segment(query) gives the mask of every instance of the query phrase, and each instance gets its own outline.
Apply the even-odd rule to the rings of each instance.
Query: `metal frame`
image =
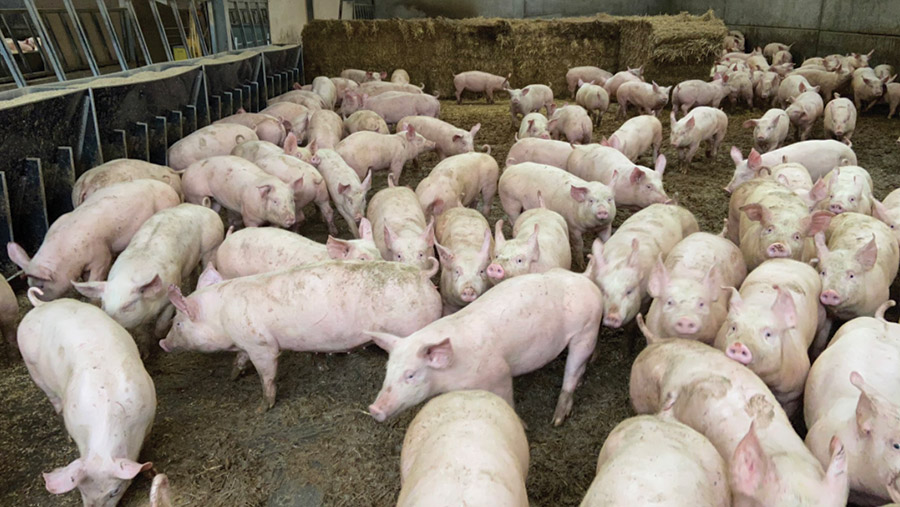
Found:
[[[201,49],[203,56],[207,56],[210,54],[206,44],[205,38],[203,34],[202,25],[197,14],[197,9],[196,5],[195,0],[190,0],[190,8],[191,18],[194,25],[197,31]]]
[[[104,0],[96,0],[100,13],[100,15],[104,22],[109,33],[116,56],[123,71],[128,71],[128,65],[124,54],[114,25],[108,11]]]
[[[0,56],[2,56],[4,62],[17,87],[20,88],[27,86],[25,80],[15,61],[14,57],[5,43],[4,43],[0,49]],[[16,47],[20,55],[22,54],[21,49],[15,38],[13,38]],[[5,39],[5,34],[1,28],[0,31],[0,38]]]
[[[59,81],[65,81],[66,77],[51,41],[47,34],[48,33],[38,12],[33,0],[23,0],[27,11],[33,25],[36,28],[41,41],[40,45],[41,53],[46,56],[54,73]]]
[[[174,61],[174,57],[165,32],[165,28],[163,24],[156,4],[158,0],[148,0],[152,13],[156,23],[157,27],[168,61]]]
[[[153,63],[143,34],[133,5],[132,0],[125,0],[125,8],[129,14],[136,28],[135,32],[146,64],[149,65]]]
[[[177,4],[177,0],[169,0],[169,4],[172,10],[176,23],[177,27],[187,58],[189,59],[193,58],[187,39],[182,20],[181,19]]]
[[[77,40],[91,71],[92,75],[96,76],[101,75],[91,48],[89,40],[72,2],[72,0],[63,0],[65,8],[71,22],[75,28],[78,36]]]

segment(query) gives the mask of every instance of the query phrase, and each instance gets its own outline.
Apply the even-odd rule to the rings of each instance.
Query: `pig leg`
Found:
[[[891,100],[890,105],[890,109],[889,113],[888,118],[889,119],[894,115],[897,109],[898,105],[900,105],[900,100]]]
[[[461,103],[461,95],[464,89],[465,88],[460,88],[458,87],[457,86],[455,95],[456,93],[457,104],[460,105]]]
[[[685,156],[684,163],[682,167],[682,172],[687,172],[687,170],[692,161],[693,157],[699,148],[700,141],[694,141],[689,147]]]
[[[493,89],[487,89],[486,92],[486,99],[488,104],[494,104],[493,93]]]
[[[562,389],[558,401],[554,414],[553,421],[553,426],[560,426],[571,412],[574,402],[573,398],[574,392],[580,382],[585,370],[587,362],[595,348],[598,330],[589,326],[570,338],[569,343]]]
[[[154,336],[158,339],[164,338],[169,328],[175,313],[175,307],[168,303],[159,316],[154,326]]]
[[[112,259],[112,253],[106,250],[91,262],[84,270],[88,272],[87,281],[101,281],[106,280]]]
[[[724,139],[725,135],[725,131],[724,129],[717,132],[716,133],[710,142],[712,143],[712,157],[715,157],[717,154],[718,148],[721,143]]]
[[[504,211],[508,216],[510,220],[510,223],[514,224],[523,209],[522,203],[513,197],[502,193],[500,195],[501,201],[501,205]]]
[[[391,164],[390,170],[390,174],[393,179],[395,185],[399,186],[400,182],[400,177],[403,169],[404,161],[396,161]]]
[[[627,100],[624,100],[619,103],[619,106],[617,112],[617,119],[625,119],[627,116],[627,104],[628,104]]]
[[[245,227],[259,227],[263,225],[263,221],[254,219],[245,213],[241,213],[241,218],[243,223]],[[305,218],[301,217],[297,217],[297,222],[300,223]]]
[[[333,236],[338,236],[338,231],[334,222],[334,212],[327,198],[323,201],[318,201],[315,203],[321,214],[323,221],[327,226],[328,232]]]
[[[60,397],[40,378],[33,376],[32,378],[37,386],[46,394],[54,409],[57,414],[61,414],[63,409],[63,403]]]
[[[485,217],[489,216],[493,200],[497,190],[497,186],[495,181],[491,181],[482,188],[482,212]]]
[[[349,215],[339,211],[339,213],[347,224],[348,228],[353,236],[355,238],[359,238],[358,226],[353,218]]]
[[[864,112],[867,112],[879,101],[875,100],[871,100],[868,105],[865,109]]]
[[[263,404],[258,408],[257,412],[261,413],[273,407],[275,403],[276,391],[275,379],[277,372],[277,364],[278,350],[262,345],[245,351],[260,377],[262,383],[264,398]]]
[[[657,160],[662,142],[661,132],[655,136],[652,145],[652,153],[653,153],[652,157],[653,164]]]
[[[236,357],[235,357],[230,375],[230,380],[237,380],[246,369],[248,363],[250,358],[248,354],[244,351],[239,351]]]

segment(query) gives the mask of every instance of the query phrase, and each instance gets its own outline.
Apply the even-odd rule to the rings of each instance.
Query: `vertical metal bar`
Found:
[[[128,150],[127,141],[128,137],[126,131],[123,129],[113,129],[113,143],[111,147],[110,159],[128,158]]]
[[[37,29],[42,42],[40,46],[41,53],[46,53],[58,81],[65,81],[66,79],[62,66],[56,54],[56,52],[50,39],[46,28],[34,4],[33,0],[23,0],[26,8],[33,24]]]
[[[7,181],[5,172],[0,171],[0,243],[7,244],[13,240],[13,235],[11,211]],[[4,262],[11,264],[7,259]]]
[[[236,2],[234,3],[235,11],[237,14],[241,29],[241,32],[243,36],[242,47],[247,48],[249,39],[244,21],[244,17],[239,7],[239,6]]]
[[[0,53],[7,68],[10,74],[13,78],[18,88],[26,87],[26,82],[15,61],[14,57],[4,42],[0,49]],[[0,29],[0,38],[5,38],[5,34]]]
[[[167,164],[167,122],[165,117],[161,116],[156,116],[151,121],[149,132],[149,161],[156,164],[163,165]]]
[[[233,106],[233,96],[231,92],[224,91],[222,94],[222,113],[223,117],[231,116],[236,113]]]
[[[250,21],[253,34],[254,46],[263,46],[263,41],[259,38],[259,33],[257,29],[257,21],[253,15],[253,11],[250,6],[249,2],[245,2],[244,4]]]
[[[58,146],[55,164],[50,164],[48,169],[51,174],[44,181],[48,215],[48,219],[50,223],[54,222],[58,217],[73,210],[72,197],[72,192],[75,181],[73,150],[71,146]]]
[[[22,176],[18,182],[15,177],[12,182],[16,184],[11,193],[19,202],[19,206],[15,207],[16,215],[21,214],[24,223],[20,223],[20,230],[16,231],[14,226],[14,235],[18,232],[17,236],[26,239],[26,251],[32,247],[36,250],[41,243],[49,227],[46,205],[46,199],[40,158],[25,158]]]
[[[265,4],[256,3],[257,11],[260,21],[262,37],[264,45],[270,44],[269,24],[267,11],[261,6]]]
[[[217,95],[210,96],[210,121],[214,122],[222,118],[221,97]]]
[[[168,61],[174,61],[173,55],[168,40],[156,3],[157,0],[148,0],[154,18],[158,29],[163,46],[167,56]]]
[[[210,12],[209,14],[212,45],[212,53],[217,53],[234,49],[231,31],[231,26],[230,15],[225,0],[213,0],[208,3]]]
[[[242,86],[243,94],[243,105],[244,109],[248,112],[258,112],[253,109],[253,102],[252,98],[251,87],[248,83]]]
[[[94,105],[93,89],[89,89],[83,99],[81,123],[79,129],[79,139],[75,154],[76,158],[76,176],[78,176],[87,170],[103,163],[103,157]]]
[[[4,33],[13,34],[13,32],[10,28],[3,13],[0,13],[0,22],[2,22],[2,26]],[[18,54],[22,55],[23,53],[22,49],[16,37],[11,37]],[[20,59],[24,67],[26,73],[32,72],[28,63],[24,57]]]
[[[252,112],[258,112],[262,110],[265,106],[264,98],[260,96],[259,82],[255,81],[252,81],[249,86],[251,90],[250,96],[251,98],[251,108]],[[261,97],[263,100],[261,103]]]
[[[134,144],[132,152],[132,158],[148,161],[150,152],[149,145],[149,125],[144,122],[135,122],[135,123],[132,129],[132,136],[134,140]]]
[[[153,63],[139,22],[133,5],[132,0],[125,0],[125,7],[131,18],[132,22],[136,28],[135,31],[145,62],[148,65]]]
[[[69,47],[76,47],[76,41],[69,26],[64,19],[62,13],[55,13],[62,27],[64,34],[68,39],[66,42]],[[51,30],[50,33],[56,46],[61,48],[65,46],[60,43],[55,31]],[[76,51],[76,56],[78,60],[74,65],[79,65],[82,61],[86,61],[81,54]],[[48,15],[48,25],[49,23],[49,12]],[[72,70],[78,70],[77,68]]]
[[[238,114],[237,113],[239,109],[244,109],[243,102],[243,90],[240,87],[233,89],[232,94],[234,103],[233,104],[234,109],[234,114]],[[245,108],[244,112],[247,112]]]
[[[274,76],[268,75],[270,76],[266,76],[266,89],[267,101],[272,98],[276,96],[275,89],[274,80]]]
[[[190,0],[191,19],[194,24],[196,28],[199,40],[202,53],[203,56],[207,56],[210,54],[205,41],[205,37],[204,37],[201,23],[197,14],[197,9],[196,5],[195,0]]]
[[[173,144],[184,137],[183,128],[182,112],[177,110],[170,110],[167,116],[167,131],[169,146]]]
[[[188,135],[192,133],[197,130],[197,110],[196,106],[192,105],[186,105],[185,108],[184,116],[183,131],[184,135]]]
[[[307,10],[307,22],[309,22],[315,19],[314,10],[314,0],[306,0]]]
[[[109,32],[116,56],[120,64],[122,70],[128,70],[128,65],[126,60],[114,25],[111,19],[104,0],[97,0],[97,4],[102,18],[106,27]]]
[[[89,40],[71,0],[62,0],[71,22],[74,26],[78,36],[77,40],[93,75],[97,77],[100,73],[97,64],[90,46]]]
[[[188,59],[194,58],[188,44],[188,42],[182,21],[181,19],[176,0],[170,0],[169,3],[173,12],[175,18],[178,31],[184,48]]]

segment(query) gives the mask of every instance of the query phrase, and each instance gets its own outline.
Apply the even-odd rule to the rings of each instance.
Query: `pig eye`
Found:
[[[607,198],[607,202],[610,203],[614,202],[613,201],[613,198]]]
[[[418,257],[420,259],[424,258],[425,255],[424,252],[419,252]]]
[[[793,238],[794,241],[800,241],[801,237],[799,233],[794,233]]]
[[[411,381],[415,378],[416,374],[416,371],[412,370],[408,370],[404,373],[404,377],[407,382]]]
[[[521,258],[517,258],[516,261],[517,264],[522,264],[523,262],[523,258],[519,257]]]
[[[455,277],[456,275],[458,277],[462,275],[461,269],[457,267],[454,271]]]
[[[770,339],[773,337],[773,333],[771,331],[767,330],[766,330],[764,334],[764,335],[766,339]]]
[[[666,304],[669,306],[673,306],[674,304],[673,300],[669,299]]]
[[[766,228],[765,233],[767,234],[771,234],[773,231],[774,233],[774,227],[770,226]]]
[[[896,443],[896,442],[892,444],[893,449],[898,450],[900,450],[900,443]]]
[[[820,275],[823,277],[827,276],[826,275],[826,270],[825,272],[824,270],[820,272]]]
[[[732,325],[730,329],[731,332],[736,332],[736,326],[734,325]]]
[[[396,256],[396,258],[398,261],[402,261],[402,255],[398,253]]]
[[[849,201],[852,203],[856,201],[855,197],[850,197]]]
[[[855,277],[854,273],[850,272],[848,274],[849,279],[854,279]]]
[[[634,290],[633,288],[629,288],[626,292],[626,296],[630,296],[632,294]]]
[[[110,492],[108,496],[110,498],[115,498],[119,493],[121,489],[121,485],[120,485]]]
[[[594,203],[595,205],[595,200],[593,199],[589,199],[589,204],[593,205]]]
[[[701,301],[700,301],[698,306],[700,307],[698,308],[704,308],[705,306],[705,302]]]

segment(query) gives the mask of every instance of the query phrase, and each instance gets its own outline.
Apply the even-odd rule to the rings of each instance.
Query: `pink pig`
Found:
[[[416,188],[416,193],[422,208],[427,216],[438,215],[451,208],[474,206],[479,195],[482,199],[482,212],[485,216],[489,215],[492,202],[497,191],[499,168],[495,159],[488,154],[478,153],[466,153],[446,158],[433,168],[429,175],[420,181]]]
[[[524,116],[520,124],[519,130],[515,138],[516,141],[527,138],[533,138],[550,139],[550,134],[548,130],[548,119],[542,113],[530,113]]]
[[[889,226],[895,237],[900,241],[900,189],[895,189],[887,195],[883,201],[873,200],[873,216],[877,218]]]
[[[466,90],[472,91],[478,93],[485,93],[487,102],[492,105],[493,101],[493,93],[505,89],[508,85],[512,72],[505,77],[480,71],[466,71],[458,74],[454,74],[454,85],[456,92],[457,103],[461,105],[462,92]]]
[[[542,207],[527,210],[518,217],[513,228],[513,238],[506,240],[503,235],[503,219],[496,221],[495,245],[491,263],[487,269],[487,275],[494,284],[510,278],[529,273],[542,273],[554,268],[571,269],[571,252],[567,226],[564,218],[557,212]]]
[[[616,96],[619,107],[617,114],[617,118],[627,118],[627,108],[629,104],[635,105],[642,114],[650,114],[657,116],[664,106],[668,103],[671,87],[659,87],[655,82],[649,83],[633,81],[624,83],[617,89]]]
[[[213,122],[214,125],[219,124],[234,124],[246,126],[254,130],[260,140],[268,141],[274,144],[282,144],[287,131],[291,129],[291,124],[282,120],[281,118],[262,113],[249,113],[240,108],[238,113]]]
[[[616,98],[618,89],[621,85],[627,82],[643,82],[642,71],[643,73],[643,66],[636,69],[630,69],[618,72],[606,80],[603,85],[611,99]]]
[[[384,260],[411,264],[426,271],[433,256],[434,236],[433,219],[426,223],[425,216],[415,193],[407,187],[388,187],[377,192],[370,201],[366,216],[372,224],[375,242]]]
[[[490,227],[485,217],[476,211],[458,206],[447,211],[435,219],[435,246],[439,255],[441,266],[441,274],[440,287],[445,315],[455,312],[472,302],[490,287],[486,271],[491,259],[490,255],[493,245]]]
[[[761,153],[765,153],[780,148],[784,143],[790,129],[790,119],[784,110],[775,108],[768,110],[761,118],[757,119],[746,120],[742,125],[745,128],[753,127],[754,145],[755,149]]]
[[[659,155],[654,169],[636,165],[617,149],[606,146],[586,145],[588,146],[577,147],[567,162],[567,171],[587,181],[599,181],[614,188],[616,206],[643,208],[655,203],[664,203],[669,200],[663,187],[662,177],[667,163],[664,155]]]
[[[568,69],[566,76],[569,93],[574,97],[578,88],[580,88],[581,83],[594,83],[602,87],[607,80],[611,78],[613,74],[598,67],[590,66],[581,66]]]
[[[632,118],[623,123],[608,139],[606,144],[620,151],[631,161],[635,161],[643,154],[652,149],[652,160],[657,161],[662,140],[662,125],[658,118],[650,115],[640,115]]]
[[[348,165],[338,153],[333,150],[323,149],[318,152],[320,162],[317,169],[324,179],[329,194],[333,200],[338,212],[344,219],[353,237],[360,237],[357,225],[364,217],[366,206],[366,193],[371,188],[372,172],[368,172],[365,178],[361,181],[355,170]]]
[[[706,152],[708,157],[714,158],[717,153],[718,146],[724,138],[728,123],[728,117],[722,110],[710,107],[701,106],[693,109],[680,120],[676,121],[674,111],[670,115],[671,125],[670,142],[679,152],[679,158],[685,167],[689,166],[693,157],[701,143],[705,142],[707,146]]]
[[[601,85],[579,81],[579,88],[576,94],[576,103],[586,109],[596,125],[600,126],[602,116],[607,110],[609,106],[609,95]]]
[[[400,92],[388,92],[372,97],[352,92],[348,92],[342,105],[341,114],[346,116],[360,109],[371,110],[378,114],[389,124],[397,124],[403,117],[420,115],[425,116],[438,117],[440,113],[440,103],[436,97],[431,95]]]
[[[359,84],[353,80],[340,77],[332,77],[331,79],[336,88],[336,99],[335,106],[340,106],[347,91],[352,91],[358,88]]]
[[[506,161],[506,166],[527,162],[531,162],[549,165],[560,168],[565,168],[569,157],[575,148],[568,142],[537,138],[528,138],[518,140],[511,148],[508,153]]]
[[[398,133],[405,130],[407,126],[412,126],[416,132],[434,144],[434,149],[441,161],[446,157],[463,153],[468,153],[474,151],[474,138],[482,126],[479,122],[469,130],[464,130],[442,120],[428,116],[410,116],[401,119],[397,124],[396,130]]]
[[[841,98],[839,94],[835,93],[833,100],[829,101],[824,110],[824,125],[826,133],[829,137],[837,139],[850,146],[850,139],[855,129],[857,117],[857,111],[852,101],[846,98]]]
[[[553,91],[549,86],[540,84],[533,84],[520,89],[515,89],[507,88],[510,98],[510,112],[514,125],[518,120],[518,114],[524,115],[534,112],[538,112],[544,107],[549,116],[553,104]]]
[[[343,120],[343,125],[344,135],[349,135],[359,131],[370,131],[382,134],[391,134],[384,119],[372,111],[366,110],[361,110],[355,112],[347,118]]]
[[[337,229],[334,223],[334,213],[330,203],[328,190],[324,179],[315,167],[289,155],[282,154],[262,157],[253,161],[263,171],[274,176],[294,189],[295,227],[306,219],[302,208],[311,203],[315,203],[328,229],[329,234],[337,235]]]
[[[672,93],[672,112],[677,117],[676,111],[680,109],[683,114],[687,114],[694,106],[707,106],[715,108],[719,107],[722,100],[729,95],[729,90],[727,84],[728,76],[717,75],[715,79],[711,82],[707,82],[700,80],[690,80],[684,81],[676,85]]]
[[[815,122],[822,113],[824,108],[822,97],[816,92],[808,91],[803,93],[788,101],[792,104],[785,110],[796,130],[798,139],[802,141],[806,140],[809,136]]]
[[[764,168],[771,168],[779,164],[787,162],[802,164],[808,171],[812,180],[816,180],[823,177],[835,167],[857,164],[857,157],[850,147],[838,141],[832,140],[809,140],[791,144],[775,150],[762,154],[753,149],[745,160],[739,148],[732,146],[731,155],[736,167],[733,177],[725,191],[732,192],[745,182],[759,175]]]
[[[339,115],[329,110],[323,110],[313,113],[309,123],[308,137],[311,145],[315,141],[317,148],[334,149],[341,140],[343,133],[343,120]]]
[[[424,152],[435,148],[435,143],[418,134],[415,128],[411,126],[397,134],[389,135],[379,134],[375,132],[361,131],[350,135],[338,144],[335,150],[357,174],[361,179],[370,172],[379,170],[390,169],[390,177],[395,184],[399,183],[403,167],[407,161],[414,159]]]
[[[548,129],[552,138],[557,139],[564,137],[569,143],[576,144],[589,144],[592,138],[593,124],[590,117],[584,107],[568,105],[557,109],[553,113],[548,123]]]
[[[190,134],[169,147],[167,154],[169,168],[170,167],[177,171],[182,171],[195,162],[214,156],[227,155],[238,145],[244,142],[258,140],[258,136],[252,129],[242,125],[232,124],[218,124],[204,127]]]
[[[109,185],[141,179],[152,179],[164,182],[172,187],[178,195],[182,195],[180,175],[167,166],[162,166],[135,159],[115,159],[88,170],[81,174],[74,184],[72,192],[72,205],[77,207],[95,192]]]

